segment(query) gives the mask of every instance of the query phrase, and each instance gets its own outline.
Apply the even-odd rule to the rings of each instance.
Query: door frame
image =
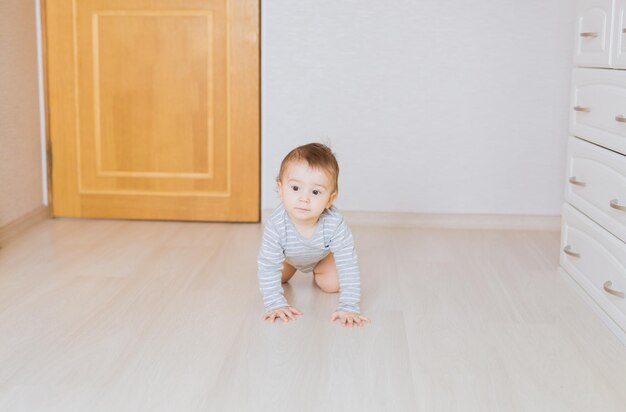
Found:
[[[54,204],[52,182],[52,159],[50,127],[49,128],[50,120],[49,105],[48,82],[47,47],[48,43],[47,38],[46,12],[47,0],[38,0],[40,13],[39,16],[40,33],[41,53],[42,89],[40,92],[43,97],[43,102],[44,134],[43,138],[44,142],[45,154],[43,154],[45,161],[45,171],[47,187],[47,203],[50,216],[53,216],[54,208]]]

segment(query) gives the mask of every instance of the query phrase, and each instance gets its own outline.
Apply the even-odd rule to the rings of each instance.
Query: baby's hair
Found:
[[[320,143],[310,143],[298,147],[289,152],[283,160],[280,167],[279,175],[277,181],[281,180],[288,166],[293,162],[304,161],[313,169],[319,169],[328,174],[334,184],[334,192],[338,192],[338,185],[339,167],[335,156],[329,147]]]

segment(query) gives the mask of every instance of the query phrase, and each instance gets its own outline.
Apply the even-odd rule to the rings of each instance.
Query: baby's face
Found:
[[[278,183],[280,197],[288,214],[295,223],[304,224],[315,224],[320,216],[326,208],[330,207],[336,196],[333,180],[321,169],[313,169],[305,162],[294,162],[287,167],[281,179]]]

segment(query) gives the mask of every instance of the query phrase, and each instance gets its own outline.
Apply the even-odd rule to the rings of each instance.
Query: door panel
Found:
[[[92,0],[80,1],[64,0],[47,4],[47,30],[50,118],[53,164],[53,202],[55,215],[152,219],[237,221],[259,221],[259,85],[258,2],[247,0],[232,2],[221,0],[137,0],[131,1]]]

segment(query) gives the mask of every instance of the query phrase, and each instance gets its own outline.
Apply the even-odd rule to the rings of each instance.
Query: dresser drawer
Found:
[[[613,30],[612,43],[611,47],[612,51],[611,66],[615,68],[626,68],[626,0],[615,0],[614,11]]]
[[[626,288],[626,245],[608,232],[571,206],[566,203],[563,208],[562,221],[561,252],[560,261],[561,265],[569,274],[585,291],[622,330],[626,332],[626,299],[624,295]]]
[[[611,63],[611,52],[613,13],[613,0],[577,0],[576,5],[576,20],[577,24],[576,31],[574,65],[589,67],[610,67]]]
[[[614,152],[577,138],[571,136],[568,141],[568,145],[565,199],[571,204],[626,243],[626,156]]]
[[[626,154],[626,71],[616,70],[578,69],[573,70],[572,82],[570,128],[571,134],[580,137],[616,151]]]

